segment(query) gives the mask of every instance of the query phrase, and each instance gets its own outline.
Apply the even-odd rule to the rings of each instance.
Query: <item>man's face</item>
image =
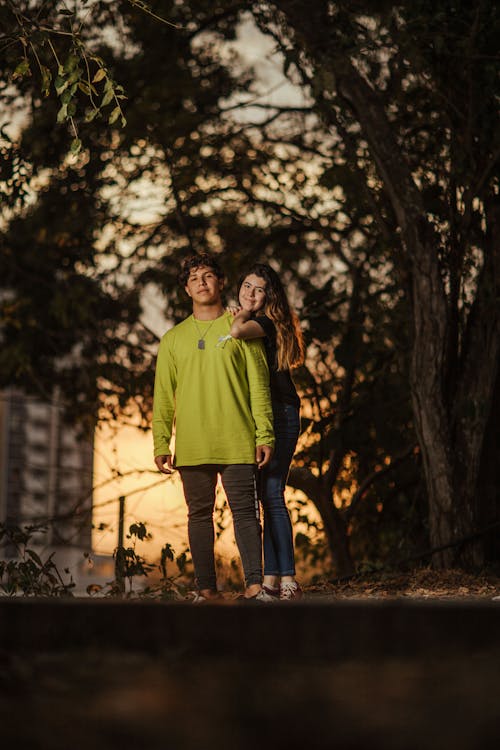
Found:
[[[221,299],[220,294],[223,287],[223,280],[218,278],[214,271],[209,267],[205,266],[201,266],[191,270],[185,289],[188,295],[192,298],[193,302],[199,305],[213,305],[219,303]]]

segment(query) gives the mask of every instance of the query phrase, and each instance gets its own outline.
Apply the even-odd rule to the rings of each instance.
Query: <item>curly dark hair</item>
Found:
[[[179,284],[184,287],[186,286],[189,276],[192,270],[202,267],[207,267],[213,270],[218,279],[224,279],[224,273],[215,257],[208,253],[201,253],[187,257],[182,263],[180,272],[178,276]]]

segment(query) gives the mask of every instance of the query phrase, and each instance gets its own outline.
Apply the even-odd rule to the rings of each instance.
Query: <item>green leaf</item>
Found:
[[[81,150],[82,146],[82,143],[80,139],[76,137],[72,141],[70,145],[70,150],[72,154],[76,156]]]
[[[69,83],[70,82],[61,75],[58,75],[55,80],[54,84],[56,92],[59,95],[66,89]]]
[[[35,563],[41,567],[43,567],[43,564],[40,558],[37,553],[33,550],[27,548],[26,552],[35,562]]]
[[[146,525],[142,522],[132,524],[129,528],[129,538],[135,535],[138,539],[143,540],[149,538],[149,536]]]
[[[61,98],[61,103],[64,104],[68,104],[70,101],[73,95],[73,93],[71,89],[66,89],[62,94],[60,98]]]
[[[86,122],[90,122],[94,120],[95,118],[99,113],[99,109],[95,108],[91,110],[87,110],[84,120]]]
[[[172,547],[168,542],[167,544],[165,544],[161,551],[162,558],[169,559],[167,560],[173,561],[174,559],[174,551]]]
[[[68,106],[67,104],[63,104],[59,110],[57,116],[57,123],[61,123],[62,122],[67,118],[68,114]]]
[[[75,55],[74,54],[70,54],[64,64],[64,70],[67,74],[71,72],[77,67],[79,62],[79,58]]]
[[[81,79],[82,81],[82,75],[83,71],[80,67],[76,67],[70,74],[68,79],[70,83],[76,86]]]
[[[29,65],[29,61],[27,59],[23,59],[17,66],[14,71],[13,75],[13,79],[19,78],[25,75],[31,75],[31,70]]]
[[[176,563],[178,567],[181,574],[185,571],[187,563],[187,556],[186,552],[182,552],[176,559]]]
[[[109,117],[108,122],[110,124],[114,124],[117,120],[119,117],[121,113],[120,107],[115,107],[112,111]]]
[[[106,73],[104,69],[100,68],[96,73],[92,79],[92,83],[96,83],[100,81],[104,78],[106,77]]]
[[[114,95],[113,89],[108,89],[105,93],[102,100],[101,106],[105,106],[110,103],[113,99]]]
[[[52,74],[49,68],[45,66],[41,66],[42,80],[42,92],[45,97],[49,96],[50,84],[52,78]]]

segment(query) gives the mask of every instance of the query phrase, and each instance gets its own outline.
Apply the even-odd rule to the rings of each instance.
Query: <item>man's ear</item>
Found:
[[[188,288],[187,284],[184,288],[187,295],[190,297],[193,296],[190,293],[188,289]]]
[[[224,278],[220,278],[218,279],[219,285],[219,290],[222,291],[224,287],[225,283],[225,279]]]

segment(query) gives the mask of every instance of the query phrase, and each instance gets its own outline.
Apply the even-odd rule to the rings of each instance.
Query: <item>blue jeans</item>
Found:
[[[275,441],[275,451],[268,467],[262,470],[260,481],[260,496],[264,514],[264,575],[295,576],[295,566],[292,528],[289,514],[285,503],[284,492],[291,462],[295,449],[300,430],[300,421],[299,410],[294,405],[273,403]]]

